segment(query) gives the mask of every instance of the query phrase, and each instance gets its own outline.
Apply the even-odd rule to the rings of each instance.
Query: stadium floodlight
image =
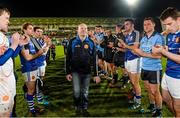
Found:
[[[135,6],[137,4],[138,0],[125,0],[129,6]]]
[[[125,3],[126,1],[126,3],[129,7],[130,12],[130,16],[133,17],[133,12],[135,8],[136,7],[137,7],[139,0],[124,0]]]

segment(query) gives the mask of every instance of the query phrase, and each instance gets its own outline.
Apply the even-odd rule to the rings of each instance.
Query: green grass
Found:
[[[57,46],[57,57],[55,62],[52,61],[47,67],[46,71],[47,70],[45,82],[45,94],[49,96],[50,105],[46,108],[46,112],[40,116],[45,117],[70,117],[74,116],[72,89],[72,82],[68,82],[65,78],[64,67],[63,51],[62,47]],[[140,114],[135,111],[132,111],[128,109],[128,105],[126,95],[129,87],[125,88],[127,89],[122,90],[118,88],[111,88],[107,87],[108,83],[104,78],[100,84],[95,84],[95,83],[91,81],[89,96],[90,101],[89,102],[89,111],[91,116],[110,117],[147,117],[152,115],[150,114]],[[17,71],[18,73],[19,78],[17,84],[17,105],[16,109],[18,117],[22,117],[27,116],[28,112],[27,106],[23,96],[22,86],[24,82],[21,72]],[[148,104],[148,101],[147,94],[144,89],[144,87],[141,80],[142,92],[142,99],[143,107],[146,108]],[[163,116],[165,117],[169,116],[169,117],[173,115],[168,111],[168,110],[164,104],[163,107]],[[163,65],[165,64],[165,60],[163,58]],[[17,58],[16,62],[19,63],[19,61]],[[17,64],[18,69],[20,66]]]

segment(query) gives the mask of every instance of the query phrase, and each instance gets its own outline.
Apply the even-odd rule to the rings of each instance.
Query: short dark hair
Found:
[[[44,29],[38,26],[36,27],[34,27],[34,31],[36,31],[38,29],[42,29],[42,30]]]
[[[131,24],[135,24],[133,19],[125,19],[125,22],[130,22]]]
[[[8,8],[1,6],[0,7],[0,17],[3,13],[4,12],[5,12],[9,14],[10,16],[10,10],[9,12]]]
[[[143,19],[145,20],[143,21],[149,20],[155,24],[155,20],[151,17],[147,17]]]
[[[22,28],[23,30],[27,30],[27,27],[30,25],[34,26],[31,24],[33,23],[27,23],[23,24]]]
[[[123,28],[123,24],[118,24],[115,26],[122,29]]]
[[[163,11],[160,16],[160,19],[163,21],[169,17],[173,18],[175,21],[179,16],[180,14],[176,8],[172,7],[169,7]]]
[[[94,27],[101,28],[103,27],[100,25],[98,25]]]

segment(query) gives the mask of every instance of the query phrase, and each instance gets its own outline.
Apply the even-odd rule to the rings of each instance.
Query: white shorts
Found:
[[[140,73],[141,72],[140,63],[140,58],[135,58],[137,59],[131,60],[129,61],[128,59],[125,63],[125,68],[126,68],[128,72],[135,73]]]
[[[38,71],[36,70],[34,71],[32,71],[23,73],[23,75],[25,78],[25,82],[27,82],[36,81],[38,73]]]
[[[180,99],[180,79],[176,79],[169,76],[165,73],[164,74],[162,80],[161,86],[163,87],[161,88],[170,92],[170,94],[173,98]]]
[[[37,68],[39,69],[37,70],[38,72],[37,71],[38,76],[45,76],[45,72],[46,66],[44,65]]]
[[[16,93],[16,85],[13,69],[13,62],[11,58],[4,64],[5,65],[0,66],[0,113],[2,113],[11,112],[13,107],[14,101],[14,97]]]
[[[2,96],[2,93],[0,96],[0,114],[8,112],[12,112],[12,111],[14,104],[14,98],[13,94],[7,93],[5,93],[7,94]]]
[[[46,67],[47,66],[46,59],[44,62],[44,66]]]

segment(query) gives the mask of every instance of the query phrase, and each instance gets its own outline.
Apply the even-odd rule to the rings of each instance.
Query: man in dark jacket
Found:
[[[97,75],[96,57],[96,53],[94,42],[88,37],[87,32],[87,25],[85,24],[80,24],[78,27],[78,36],[70,40],[67,51],[66,70],[67,74],[66,79],[69,81],[73,80],[73,81],[74,101],[76,113],[76,115],[80,115],[82,110],[83,116],[89,116],[89,114],[87,110],[88,102],[88,97],[89,87],[91,75],[91,69],[93,69],[94,75],[94,82],[95,80],[97,84],[98,83],[100,82],[100,78]]]

